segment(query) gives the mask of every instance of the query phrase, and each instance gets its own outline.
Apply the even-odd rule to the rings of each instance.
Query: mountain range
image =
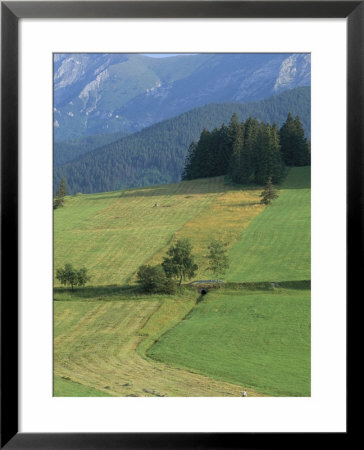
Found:
[[[273,53],[267,54],[183,54],[166,58],[154,58],[140,54],[54,54],[54,142],[78,140],[86,136],[114,133],[133,133],[156,123],[179,115],[192,109],[214,103],[257,101],[299,86],[309,86],[311,69],[310,54],[286,54]]]

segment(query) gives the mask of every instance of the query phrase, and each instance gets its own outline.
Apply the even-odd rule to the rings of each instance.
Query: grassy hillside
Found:
[[[94,396],[105,395],[128,396],[240,396],[242,388],[247,389],[249,395],[309,395],[310,389],[310,299],[309,284],[292,281],[273,288],[269,283],[262,289],[252,284],[248,287],[238,284],[243,281],[281,281],[289,279],[278,272],[274,279],[264,260],[268,259],[278,267],[287,261],[297,269],[290,280],[305,280],[309,279],[309,196],[309,168],[291,169],[276,201],[266,208],[259,204],[260,187],[246,189],[225,183],[222,177],[189,181],[176,184],[91,195],[78,195],[66,198],[65,206],[54,211],[54,247],[55,269],[69,261],[77,267],[87,266],[93,279],[86,287],[71,291],[55,283],[54,300],[54,394],[58,396]],[[231,266],[225,278],[237,282],[210,293],[196,304],[198,293],[191,287],[174,296],[141,294],[135,284],[135,273],[141,264],[160,262],[168,246],[181,236],[191,239],[200,269],[195,279],[212,278],[207,270],[206,249],[211,237],[222,239],[229,244]],[[256,247],[259,257],[251,266],[239,256],[253,250],[257,226],[260,239]],[[271,228],[279,231],[277,239],[271,239],[268,232]],[[295,245],[295,251],[289,252],[290,245]]]
[[[178,297],[135,295],[128,294],[111,296],[101,299],[93,299],[58,301],[54,302],[54,370],[56,378],[54,395],[70,395],[70,389],[75,387],[77,382],[81,385],[79,392],[81,397],[90,388],[106,394],[120,396],[149,396],[153,397],[168,396],[236,396],[240,394],[240,387],[230,383],[217,381],[205,376],[178,369],[146,358],[145,351],[156,339],[170,327],[177,324],[191,309],[195,302],[195,295],[191,294]],[[66,377],[73,385],[62,386],[59,382],[59,377]],[[249,390],[249,396],[257,395],[254,390]]]
[[[66,198],[66,207],[55,210],[54,217],[54,270],[69,261],[76,266],[87,265],[92,277],[91,284],[97,286],[125,283],[137,270],[139,266],[146,262],[160,262],[168,246],[172,241],[182,237],[191,238],[201,269],[199,276],[206,276],[206,249],[212,237],[221,238],[232,245],[240,235],[242,230],[264,207],[258,204],[260,188],[243,190],[239,187],[225,184],[223,177],[189,181],[156,187],[90,195],[78,195]],[[55,286],[59,285],[55,279]]]
[[[227,277],[228,281],[273,281],[310,280],[310,210],[311,206],[310,175],[310,167],[302,167],[292,169],[280,187],[279,197],[272,205],[267,207],[260,215],[255,218],[232,249],[230,253],[231,267]]]
[[[218,239],[223,241],[227,244],[228,248],[233,246],[240,237],[243,231],[256,216],[263,211],[264,207],[260,203],[260,196],[261,188],[256,187],[247,189],[242,189],[236,186],[225,186],[225,192],[222,191],[209,206],[183,225],[179,230],[175,232],[171,241],[147,262],[153,265],[161,263],[170,245],[174,243],[179,239],[186,238],[191,241],[195,258],[199,268],[196,274],[195,278],[200,279],[208,279],[212,277],[212,273],[208,269],[208,260],[206,256],[208,252],[208,247],[212,239]]]
[[[54,269],[69,261],[76,266],[86,265],[90,271],[93,285],[122,284],[146,261],[169,242],[175,232],[186,223],[211,205],[214,199],[228,188],[224,186],[223,177],[151,188],[113,192],[94,195],[80,195],[66,198],[66,207],[55,210],[54,217]]]
[[[291,169],[285,181],[280,188],[280,197],[253,219],[230,250],[230,266],[226,279],[234,282],[291,281],[289,289],[277,287],[266,290],[251,290],[247,288],[223,289],[209,293],[184,321],[163,336],[149,351],[149,356],[173,365],[190,369],[220,379],[247,386],[269,395],[290,396],[310,396],[310,295],[309,284],[295,282],[294,280],[310,280],[310,167]],[[300,291],[291,287],[303,287]]]
[[[190,369],[197,372],[246,387],[253,388],[265,394],[279,396],[310,396],[310,290],[267,289],[269,290],[230,290],[224,288],[207,294],[187,318],[161,338],[149,351],[149,356],[174,366]]]
[[[240,207],[239,213],[231,223],[231,231],[226,227],[228,235],[238,237],[239,221],[246,224],[261,209],[254,206],[258,197],[258,189],[246,192],[235,186],[225,185],[222,177],[198,180],[171,185],[102,194],[67,197],[65,207],[56,210],[54,218],[54,247],[55,269],[70,261],[77,267],[84,265],[89,268],[93,280],[87,287],[73,290],[63,288],[56,282],[54,296],[54,346],[55,396],[77,395],[77,385],[81,395],[94,395],[92,389],[97,389],[95,395],[172,396],[232,396],[240,395],[240,386],[218,381],[204,376],[173,368],[147,358],[145,351],[167,330],[178,323],[195,305],[196,295],[194,291],[185,293],[178,297],[140,295],[133,286],[124,285],[142,263],[150,260],[186,229],[191,236],[196,230],[196,237],[204,235],[202,225],[209,223],[211,233],[216,233],[216,227],[222,224],[225,210],[231,209],[231,220]],[[249,390],[249,396],[259,395],[255,390]],[[210,212],[214,212],[215,222],[211,221]]]

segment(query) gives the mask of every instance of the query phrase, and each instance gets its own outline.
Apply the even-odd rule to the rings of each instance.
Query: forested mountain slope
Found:
[[[121,139],[127,135],[127,132],[122,131],[118,133],[96,135],[94,136],[87,136],[82,138],[69,141],[54,142],[53,149],[53,162],[54,166],[58,166],[73,160],[86,153]]]
[[[63,176],[66,180],[69,194],[74,194],[78,192],[89,193],[108,191],[129,187],[134,187],[175,182],[180,180],[189,146],[193,140],[197,141],[204,128],[211,130],[215,127],[220,127],[223,122],[228,123],[234,111],[242,121],[251,116],[263,121],[280,125],[285,121],[289,111],[295,116],[299,115],[307,136],[310,137],[310,87],[300,87],[258,102],[248,103],[234,103],[212,104],[192,110],[179,116],[154,125],[101,148],[88,153],[75,160],[56,168],[54,174],[54,182],[56,187]]]

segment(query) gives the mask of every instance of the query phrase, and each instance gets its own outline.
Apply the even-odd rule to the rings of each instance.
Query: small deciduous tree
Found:
[[[172,280],[167,277],[161,265],[157,266],[144,265],[139,268],[137,275],[138,281],[142,287],[145,292],[154,293],[167,293],[171,294],[175,293],[176,288],[175,284]]]
[[[77,286],[83,287],[91,278],[88,274],[87,268],[83,267],[77,271]]]
[[[87,268],[82,268],[78,270],[74,268],[72,264],[66,263],[63,268],[58,268],[56,272],[56,277],[60,282],[61,284],[66,285],[70,285],[72,290],[73,290],[76,285],[81,287],[85,285],[91,278],[88,274]]]
[[[168,257],[164,257],[164,262],[163,260],[162,266],[168,278],[177,278],[180,287],[182,280],[192,278],[195,274],[198,269],[197,265],[194,261],[194,257],[192,254],[192,245],[188,239],[179,239],[175,245],[171,246],[167,252]]]
[[[271,176],[270,178],[269,176],[263,192],[259,196],[263,198],[262,199],[260,203],[267,205],[270,204],[272,200],[276,199],[278,196],[277,192],[272,182]]]
[[[208,259],[209,263],[208,269],[216,276],[224,275],[229,266],[229,262],[227,252],[227,244],[219,240],[213,239],[208,247],[209,249]]]

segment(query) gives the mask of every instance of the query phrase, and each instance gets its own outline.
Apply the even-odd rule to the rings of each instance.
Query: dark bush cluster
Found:
[[[88,274],[88,270],[83,267],[79,269],[75,269],[72,264],[66,263],[63,268],[58,268],[56,272],[56,277],[60,282],[61,284],[66,285],[70,285],[72,290],[76,286],[82,287],[92,278]]]
[[[174,294],[176,291],[176,286],[172,279],[168,278],[163,270],[162,266],[158,265],[156,266],[144,265],[139,268],[139,270],[137,274],[139,283],[144,291],[148,293],[157,293]]]

